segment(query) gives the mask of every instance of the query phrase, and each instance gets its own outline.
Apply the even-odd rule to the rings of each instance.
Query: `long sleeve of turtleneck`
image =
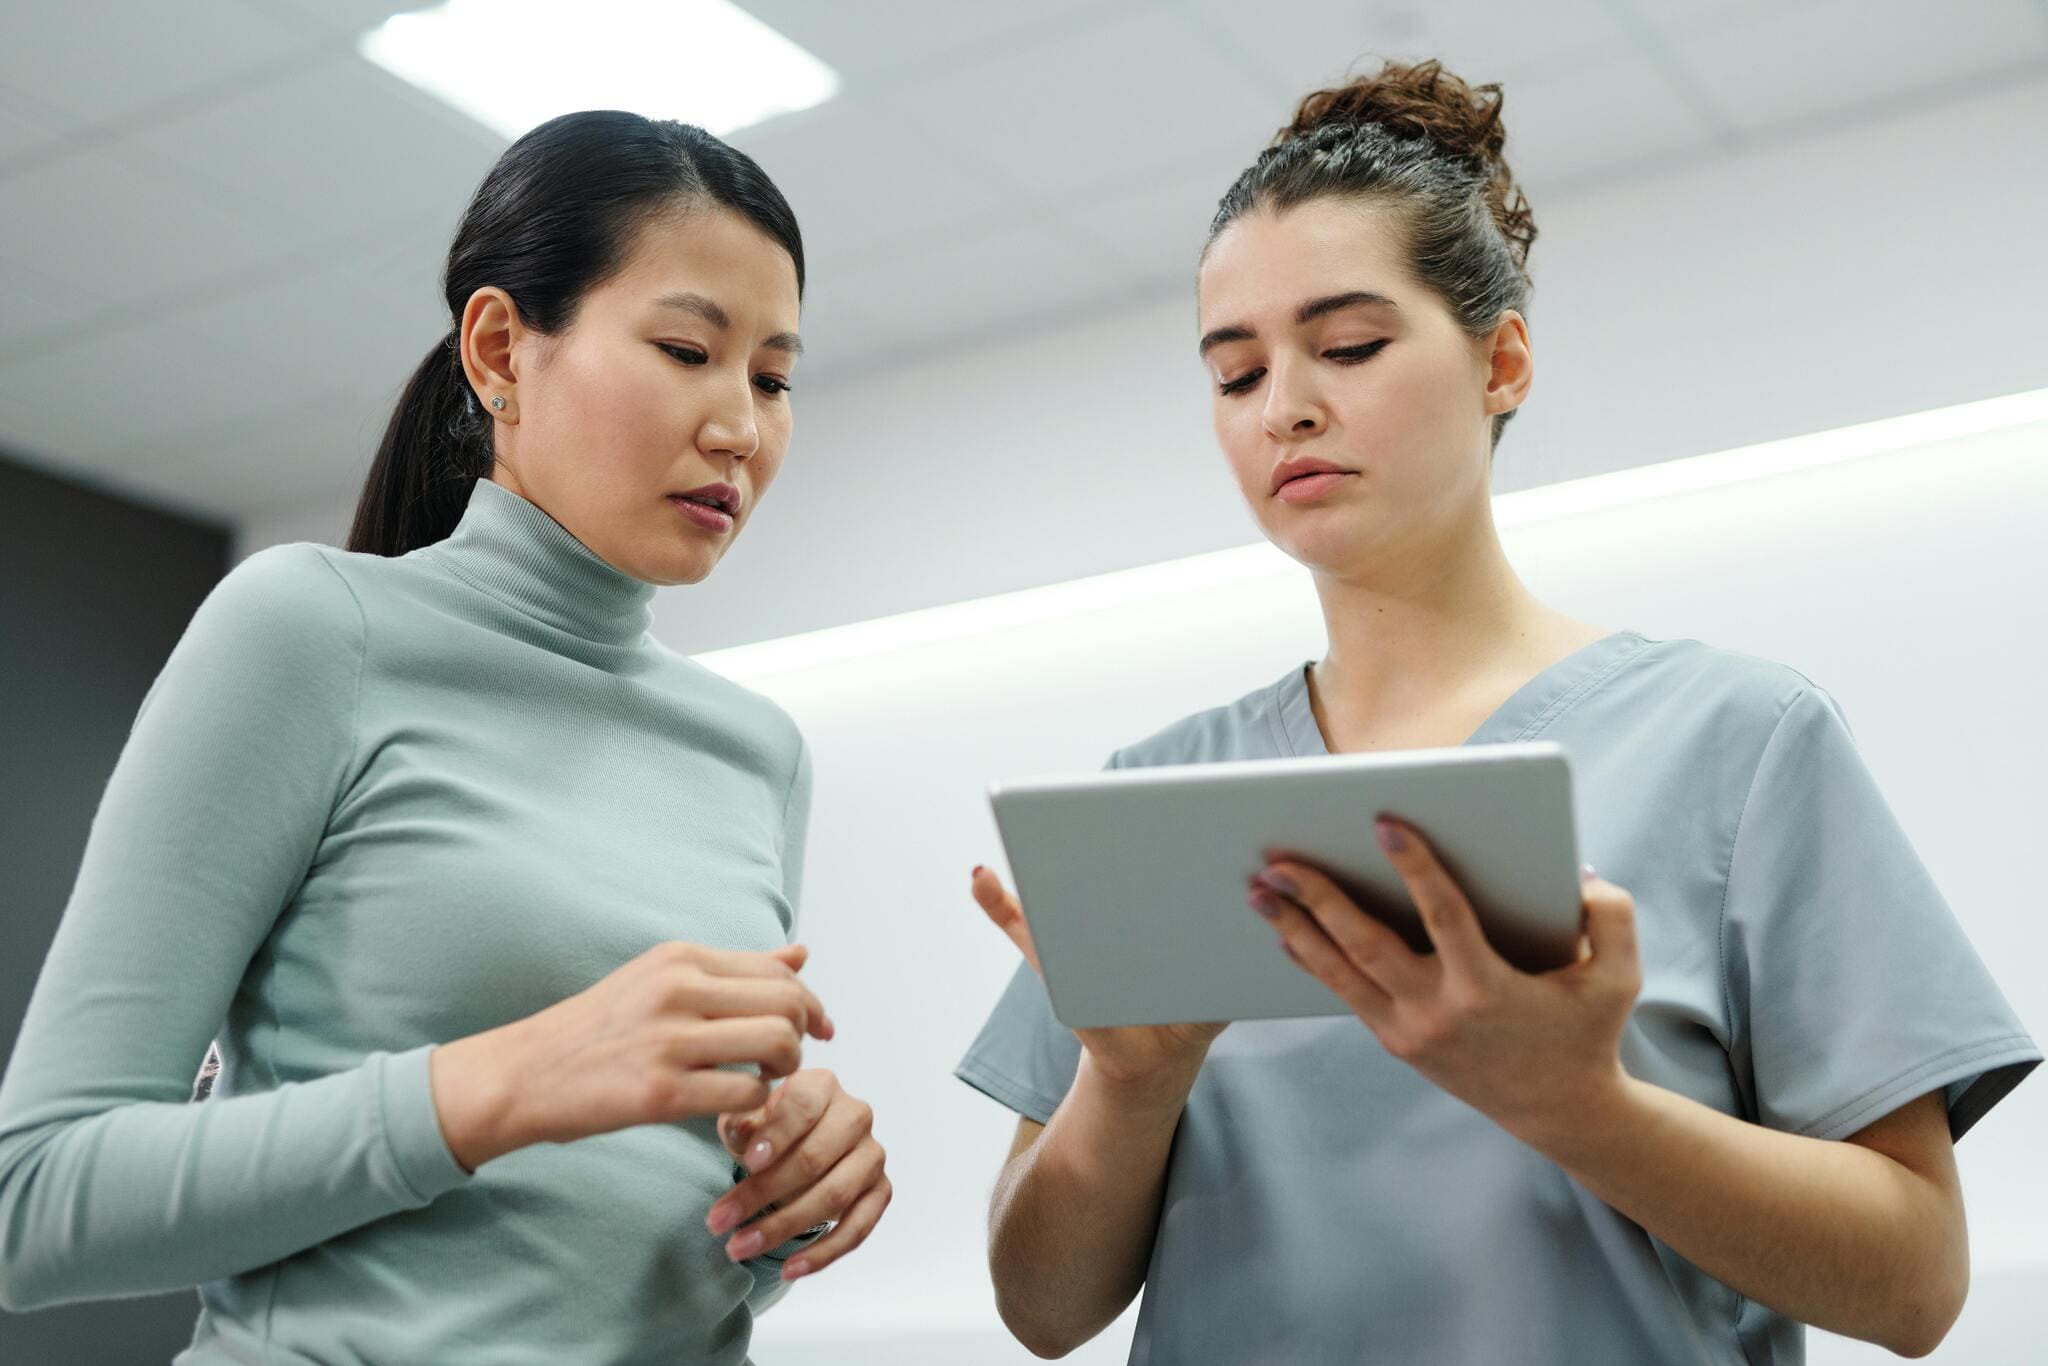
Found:
[[[366,624],[346,585],[316,550],[299,546],[261,556],[225,579],[203,604],[144,702],[97,812],[71,899],[39,980],[0,1094],[0,1299],[12,1308],[189,1286],[263,1265],[390,1213],[423,1204],[466,1179],[441,1137],[428,1085],[428,1046],[373,1054],[343,1071],[257,1093],[189,1104],[196,1066],[227,1013],[241,976],[305,877],[350,767]]]
[[[657,645],[647,634],[649,587],[612,570],[530,502],[482,481],[453,537],[391,561],[304,544],[267,549],[239,565],[204,602],[144,701],[97,811],[78,875],[0,1088],[0,1303],[11,1309],[201,1285],[199,1336],[180,1363],[247,1359],[442,1360],[480,1341],[521,1341],[545,1359],[639,1359],[648,1338],[691,1360],[742,1361],[747,1314],[768,1300],[762,1266],[728,1266],[701,1221],[731,1176],[707,1119],[527,1149],[465,1174],[443,1142],[428,1082],[432,1046],[542,1010],[666,938],[757,950],[787,941],[794,925],[810,774],[800,737],[777,707]],[[217,1037],[225,1068],[210,1100],[190,1102],[195,1068]]]

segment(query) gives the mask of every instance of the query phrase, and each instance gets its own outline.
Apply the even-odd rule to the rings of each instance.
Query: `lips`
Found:
[[[1269,493],[1277,496],[1285,486],[1297,480],[1309,479],[1324,475],[1342,476],[1356,472],[1328,461],[1312,458],[1296,458],[1284,461],[1274,469]],[[1340,479],[1332,478],[1318,480],[1318,488],[1333,485]]]
[[[667,494],[670,499],[700,504],[732,516],[736,515],[741,502],[738,490],[731,485],[723,483],[713,483],[684,492]]]

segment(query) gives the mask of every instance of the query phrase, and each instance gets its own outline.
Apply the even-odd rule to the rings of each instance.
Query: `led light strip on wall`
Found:
[[[1245,546],[707,652],[696,659],[719,674],[742,681],[1229,584],[1300,572],[1300,567],[1267,542]],[[2048,420],[2047,388],[1556,483],[1495,497],[1496,524],[1505,529],[1818,467]]]

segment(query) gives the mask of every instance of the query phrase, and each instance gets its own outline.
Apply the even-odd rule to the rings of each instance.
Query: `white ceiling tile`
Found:
[[[1293,103],[1312,91],[1373,70],[1385,59],[1439,58],[1449,70],[1476,84],[1497,79],[1503,71],[1582,49],[1613,44],[1623,33],[1602,0],[1545,0],[1540,4],[1495,0],[1275,0],[1250,6],[1238,0],[1190,0],[1194,12],[1272,81],[1285,103],[1268,123],[1267,132],[1286,123]]]
[[[843,0],[739,0],[742,7],[856,83],[868,77],[935,65],[942,59],[978,55],[1000,45],[1027,39],[1034,34],[1070,28],[1088,12],[1107,9],[1105,0],[1034,0],[1025,4],[962,3],[958,0],[892,0],[886,7]]]
[[[0,218],[0,258],[10,259],[74,291],[89,291],[114,302],[161,296],[227,278],[300,249],[303,245],[263,229],[163,174],[163,169],[104,148],[75,154],[32,168],[0,184],[8,209]]]
[[[173,454],[156,460],[130,462],[122,478],[127,487],[160,500],[210,509],[240,519],[267,507],[328,497],[341,488],[359,489],[369,469],[389,406],[372,407],[356,394],[309,395],[308,401],[205,431],[171,439]]]
[[[83,475],[92,473],[87,467],[64,453],[76,424],[68,422],[66,415],[50,405],[37,403],[31,394],[10,387],[5,369],[0,367],[0,455],[24,460],[52,470]]]
[[[104,467],[115,452],[157,450],[166,433],[188,427],[196,420],[223,421],[273,406],[278,400],[260,385],[250,383],[252,352],[234,340],[210,333],[177,314],[154,317],[129,327],[96,331],[62,347],[12,358],[0,366],[0,391],[32,409],[41,450],[93,468]]]
[[[924,350],[971,335],[1000,336],[1013,328],[1033,327],[1056,318],[1089,314],[1128,295],[1131,286],[1088,245],[1076,242],[1054,225],[1014,224],[977,234],[956,234],[936,240],[917,250],[864,262],[849,276],[844,300],[870,330],[861,336],[862,360],[871,364],[915,349]]]
[[[1632,45],[1611,45],[1604,50],[1505,73],[1502,79],[1502,116],[1508,132],[1504,155],[1537,209],[1540,228],[1542,195],[1547,188],[1643,167],[1659,159],[1701,154],[1716,147],[1717,130],[1648,57]]]
[[[1964,83],[1974,76],[2048,58],[2048,12],[2032,0],[1816,0],[1793,9],[1750,11],[1722,23],[1672,23],[1663,31],[1669,53],[1734,124],[1754,134],[1831,112],[1879,108],[1902,97]]]
[[[183,323],[197,335],[227,339],[251,356],[243,371],[244,382],[285,402],[333,389],[396,391],[448,328],[445,310],[437,296],[412,296],[371,278],[351,259],[270,278],[263,283],[178,312]]]
[[[392,15],[439,4],[439,0],[298,0],[257,0],[261,3],[273,5],[280,18],[290,17],[316,30],[335,35],[353,36],[379,26]]]
[[[757,160],[790,201],[803,231],[807,264],[820,270],[918,231],[942,231],[997,215],[1006,201],[985,177],[963,169],[951,152],[933,144],[902,114],[850,95],[733,135],[732,142]]]
[[[5,89],[0,89],[0,177],[4,177],[6,166],[28,155],[45,151],[61,141],[78,123]]]
[[[66,0],[64,4],[9,3],[4,42],[0,42],[0,85],[88,123],[110,122],[168,99],[259,69],[304,47],[305,38],[296,26],[278,21],[259,6],[246,6],[231,0],[183,0],[177,4],[139,3],[134,0]]]
[[[458,222],[460,213],[439,209],[422,216],[391,225],[352,241],[340,259],[396,297],[413,302],[423,301],[434,310],[434,316],[445,326],[447,309],[442,298],[441,277]]]
[[[1043,205],[1075,191],[1136,183],[1152,173],[1209,154],[1250,157],[1278,118],[1270,90],[1226,59],[1209,35],[1180,12],[1149,7],[1074,29],[907,84],[888,97],[960,160]]]
[[[0,300],[6,305],[0,309],[0,352],[10,344],[38,334],[61,330],[107,308],[107,301],[73,281],[61,283],[8,259],[0,258]]]
[[[1217,156],[1204,159],[1200,164],[1103,193],[1069,196],[1056,207],[1059,217],[1079,235],[1097,244],[1135,282],[1184,289],[1192,301],[1195,268],[1220,199],[1252,158],[1250,153],[1241,158]]]
[[[134,134],[124,145],[203,178],[267,221],[311,230],[321,238],[352,236],[406,218],[439,212],[452,224],[506,144],[503,139],[347,51],[341,51],[303,69]]]

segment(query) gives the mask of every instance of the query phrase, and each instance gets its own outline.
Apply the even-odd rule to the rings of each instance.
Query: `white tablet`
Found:
[[[1575,961],[1581,924],[1580,886],[1569,765],[1560,745],[1538,742],[1318,757],[1133,768],[993,784],[989,794],[1016,888],[1039,955],[1054,1013],[1068,1028],[1341,1014],[1349,1011],[1336,996],[1278,951],[1274,930],[1247,905],[1247,893],[1268,849],[1284,850],[1323,869],[1420,951],[1429,946],[1402,882],[1375,842],[1374,822],[1381,812],[1403,819],[1424,833],[1471,900],[1493,947],[1523,970],[1542,971]]]

